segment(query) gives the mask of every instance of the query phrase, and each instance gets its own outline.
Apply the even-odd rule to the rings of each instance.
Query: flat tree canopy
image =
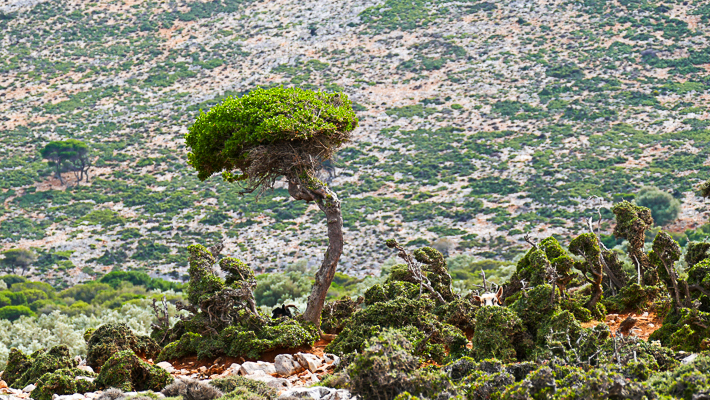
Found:
[[[343,247],[341,204],[336,194],[316,177],[316,172],[344,142],[349,141],[351,132],[357,127],[358,121],[347,96],[292,88],[275,87],[267,89],[257,89],[239,98],[230,97],[206,113],[202,112],[188,131],[186,142],[190,149],[187,160],[198,172],[198,178],[203,180],[221,171],[224,180],[240,182],[247,192],[269,188],[282,176],[288,181],[288,193],[296,200],[314,201],[326,215],[329,244],[323,261],[317,273],[303,318],[318,327],[327,292],[332,282]]]
[[[292,88],[275,87],[267,89],[257,89],[239,98],[228,98],[205,113],[201,112],[186,136],[186,142],[192,151],[188,154],[189,163],[198,171],[198,178],[204,180],[215,173],[222,172],[226,181],[244,181],[253,189],[262,184],[269,186],[280,176],[285,176],[289,180],[307,170],[315,170],[323,160],[330,158],[334,151],[350,139],[350,132],[357,127],[357,119],[347,96]]]

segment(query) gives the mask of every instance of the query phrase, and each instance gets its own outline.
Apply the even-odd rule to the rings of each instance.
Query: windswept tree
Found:
[[[22,275],[36,259],[35,253],[31,250],[27,249],[16,248],[3,251],[0,255],[0,266],[2,266],[5,271],[14,274],[19,269]]]
[[[349,99],[344,94],[332,94],[293,88],[276,87],[268,89],[257,89],[239,98],[229,97],[206,113],[202,111],[186,135],[186,142],[189,148],[188,161],[198,172],[198,178],[203,181],[216,173],[222,173],[223,180],[241,184],[245,193],[261,192],[272,187],[283,176],[288,183],[288,193],[296,200],[316,203],[326,216],[329,244],[322,264],[317,272],[303,317],[318,326],[326,295],[334,276],[343,247],[341,204],[337,196],[327,185],[317,178],[317,172],[339,147],[350,140],[352,131],[357,127],[358,122]]]
[[[70,171],[74,173],[79,183],[86,175],[86,182],[89,178],[88,171],[91,165],[88,146],[84,143],[75,139],[68,139],[63,141],[53,141],[49,143],[42,149],[41,154],[43,158],[47,159],[50,165],[54,167],[56,176],[60,181],[61,184],[65,184],[62,177],[62,172]]]

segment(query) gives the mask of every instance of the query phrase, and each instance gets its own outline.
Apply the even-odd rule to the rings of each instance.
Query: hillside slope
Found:
[[[317,264],[326,244],[324,219],[316,207],[291,201],[283,188],[259,198],[239,196],[239,188],[215,178],[200,183],[186,163],[183,135],[197,114],[229,95],[238,95],[258,86],[291,85],[346,93],[355,103],[361,122],[352,144],[339,153],[331,184],[342,198],[347,240],[341,270],[356,275],[372,274],[391,254],[384,245],[385,238],[434,242],[451,252],[510,259],[524,249],[523,234],[567,237],[585,230],[585,219],[597,215],[597,209],[651,184],[671,193],[682,202],[681,218],[667,229],[679,232],[706,222],[708,210],[696,193],[697,185],[708,177],[709,155],[710,7],[702,0],[678,1],[638,0],[533,1],[313,0],[112,1],[3,0],[0,4],[0,207],[0,247],[34,247],[40,256],[32,270],[49,280],[79,281],[115,268],[141,268],[178,277],[186,270],[186,244],[226,242],[224,253],[240,257],[258,271],[270,271],[301,258]],[[65,175],[68,186],[60,184],[38,152],[48,141],[77,138],[90,144],[95,156],[89,183],[76,184],[72,174]],[[604,231],[610,233],[611,212],[603,208]]]

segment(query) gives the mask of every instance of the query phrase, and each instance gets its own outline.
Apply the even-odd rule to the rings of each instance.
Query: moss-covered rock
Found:
[[[189,284],[186,291],[189,302],[198,307],[202,301],[210,297],[221,290],[225,287],[225,282],[220,278],[214,274],[213,267],[216,263],[216,261],[210,252],[202,245],[197,244],[188,246],[189,260],[189,264],[188,272],[190,279]]]
[[[234,326],[224,329],[220,334],[220,339],[223,344],[226,355],[234,357],[244,356],[250,358],[256,358],[262,353],[280,348],[287,349],[313,345],[320,336],[318,331],[312,323],[295,319],[282,322],[276,325],[268,325],[252,330],[247,330],[243,328]]]
[[[642,286],[636,283],[631,283],[621,289],[617,295],[603,299],[603,303],[609,312],[619,313],[626,311],[644,311],[650,308],[653,302],[661,296],[661,286]]]
[[[324,333],[331,334],[336,334],[342,331],[348,322],[350,318],[359,308],[364,301],[363,296],[353,301],[350,297],[344,296],[342,298],[336,301],[328,302],[324,305],[321,316],[321,329]]]
[[[419,361],[414,354],[415,349],[412,343],[396,329],[388,329],[367,341],[363,352],[355,357],[353,361],[347,368],[347,372],[350,377],[352,392],[366,399],[390,399],[405,391],[416,396],[430,397],[432,393],[438,395],[454,391],[454,387],[444,372],[437,369],[417,369]]]
[[[76,367],[77,363],[70,354],[68,347],[64,345],[54,347],[47,351],[40,351],[36,352],[28,358],[29,364],[23,363],[25,368],[17,379],[12,379],[12,387],[19,388],[23,388],[29,384],[33,384],[46,373],[53,372],[60,369]],[[20,361],[23,357],[16,356]]]
[[[505,307],[482,307],[477,311],[475,322],[476,329],[473,334],[471,356],[476,359],[496,358],[505,362],[525,359],[532,346],[532,338],[527,332],[522,321],[515,312]]]
[[[62,395],[91,392],[95,391],[95,386],[92,379],[98,375],[76,368],[66,368],[43,374],[36,382],[36,387],[31,393],[31,398],[37,400],[51,400],[55,394]]]
[[[373,335],[386,328],[403,328],[409,326],[416,328],[427,336],[430,345],[443,345],[448,347],[451,352],[456,353],[463,352],[467,340],[460,330],[450,325],[441,323],[432,312],[434,308],[434,302],[426,298],[415,300],[401,296],[389,301],[377,303],[357,312],[352,316],[349,324],[325,350],[338,355],[364,350],[365,342]],[[431,350],[433,354],[441,353],[433,348]]]
[[[15,348],[12,348],[9,354],[7,364],[2,376],[2,379],[7,383],[9,387],[18,388],[24,388],[21,385],[20,379],[25,372],[31,368],[33,356],[28,356],[21,351]],[[34,357],[37,353],[33,354]]]
[[[654,374],[648,379],[648,385],[652,388],[660,395],[668,396],[675,399],[681,399],[690,400],[701,399],[710,397],[710,356],[706,355],[701,355],[692,362],[685,364],[681,364],[673,370]]]
[[[516,267],[516,276],[518,280],[524,280],[531,286],[535,286],[547,283],[549,278],[549,273],[551,269],[551,264],[544,251],[538,248],[533,247],[526,253],[524,257],[519,260]]]
[[[173,381],[172,376],[165,370],[157,366],[149,364],[143,361],[131,350],[124,350],[116,353],[112,356],[104,363],[98,376],[95,382],[98,388],[116,388],[126,391],[140,391],[151,390],[156,392],[161,390]]]
[[[710,313],[705,312],[693,309],[683,308],[676,313],[669,314],[664,320],[662,327],[654,332],[649,336],[649,340],[658,340],[664,345],[676,350],[695,352],[710,349]]]
[[[156,358],[156,362],[160,362],[170,360],[174,360],[191,355],[197,354],[197,348],[202,337],[202,335],[194,333],[185,333],[179,340],[172,342],[165,346]]]
[[[684,258],[687,264],[688,268],[692,268],[694,266],[698,263],[710,257],[710,242],[690,242],[687,246],[686,254]]]
[[[243,396],[247,392],[255,394],[267,400],[275,400],[278,396],[277,391],[273,388],[269,387],[266,383],[246,378],[236,375],[231,375],[224,378],[219,378],[211,381],[210,384],[216,387],[228,395],[222,399],[232,399],[232,397],[228,397],[236,391],[234,398],[235,400],[240,398],[235,395]]]
[[[419,296],[420,290],[420,285],[404,281],[388,281],[381,285],[379,284],[374,285],[367,290],[366,291],[364,297],[366,305],[372,305],[378,303],[383,303],[396,298],[401,297],[413,299]],[[426,296],[426,289],[422,293]]]
[[[440,321],[454,326],[466,332],[472,332],[475,328],[475,314],[480,307],[480,302],[474,301],[473,297],[475,293],[471,292],[462,298],[458,298],[450,302],[445,303],[438,306],[434,309],[433,313],[438,316]]]
[[[160,353],[161,349],[159,345],[149,337],[135,335],[126,324],[118,323],[112,323],[103,325],[95,330],[91,335],[87,343],[87,365],[91,366],[94,370],[99,370],[106,361],[112,356],[118,352],[126,350],[130,350],[137,354],[141,354],[148,358],[154,358]]]

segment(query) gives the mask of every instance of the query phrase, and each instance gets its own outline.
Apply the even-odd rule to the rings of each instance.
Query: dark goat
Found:
[[[282,317],[287,317],[292,318],[293,316],[289,308],[298,308],[294,305],[287,305],[283,304],[281,305],[283,306],[274,308],[272,312],[272,319],[274,319]]]

